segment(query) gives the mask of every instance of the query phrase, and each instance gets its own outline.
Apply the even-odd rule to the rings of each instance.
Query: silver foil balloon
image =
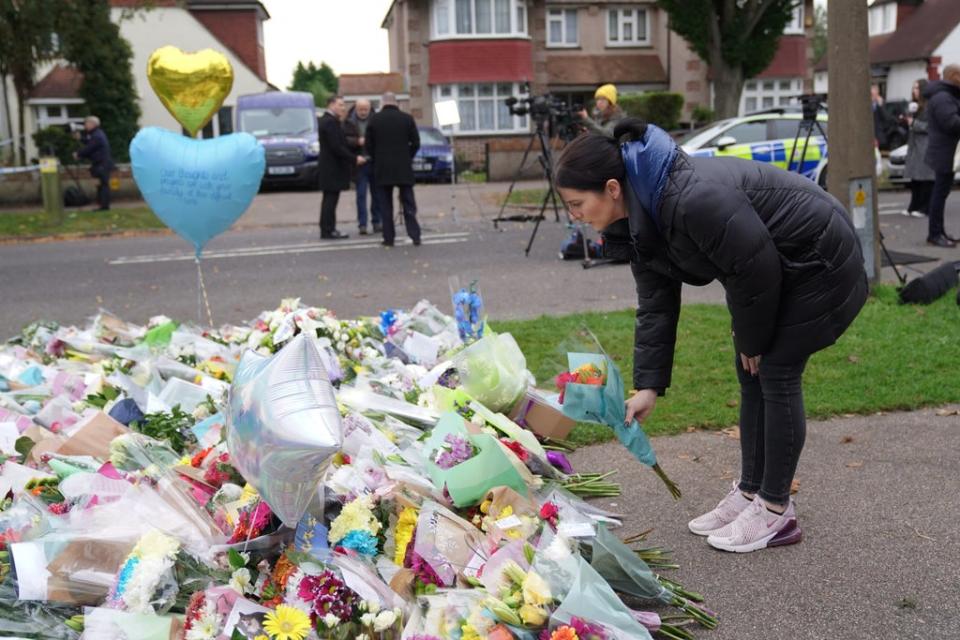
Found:
[[[334,393],[318,348],[309,336],[301,333],[270,358],[248,350],[241,359],[230,391],[227,412],[227,445],[234,464],[244,477],[258,492],[285,525],[295,527],[305,511],[332,456],[341,449],[342,441],[341,423]]]

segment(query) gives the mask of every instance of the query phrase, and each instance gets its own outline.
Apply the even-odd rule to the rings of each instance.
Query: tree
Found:
[[[5,82],[7,74],[12,78],[16,95],[18,111],[18,136],[14,144],[17,149],[19,164],[26,165],[26,150],[25,113],[27,97],[35,85],[37,69],[42,63],[51,59],[56,53],[54,33],[54,17],[56,13],[56,3],[51,0],[0,0],[0,81]]]
[[[694,51],[709,65],[712,73],[715,99],[714,107],[718,118],[737,116],[740,97],[745,79],[755,76],[767,67],[776,53],[780,36],[792,17],[795,6],[802,0],[657,0],[657,4],[669,14],[670,28],[686,40]]]
[[[141,114],[131,64],[133,54],[130,45],[120,34],[119,26],[111,21],[109,0],[72,0],[61,3],[57,25],[62,45],[62,54],[84,75],[80,91],[88,112],[99,117],[103,129],[110,143],[115,159],[125,162],[129,157],[129,144],[139,128],[138,121]]]
[[[313,94],[316,106],[325,107],[327,99],[338,92],[338,79],[332,68],[325,61],[318,67],[311,61],[305,66],[302,62],[298,62],[293,74],[293,78],[288,90],[295,91],[305,91]]]
[[[819,5],[815,7],[814,16],[814,34],[812,39],[813,57],[813,63],[816,64],[821,60],[826,53],[828,47],[827,42],[827,22],[828,24],[826,5]]]

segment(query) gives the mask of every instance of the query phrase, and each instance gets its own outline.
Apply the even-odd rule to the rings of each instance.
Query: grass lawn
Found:
[[[0,239],[35,236],[95,233],[108,233],[122,231],[166,228],[147,206],[113,209],[109,211],[65,211],[62,224],[42,211],[18,212],[0,212]]]
[[[508,204],[521,205],[540,205],[546,193],[546,189],[514,189],[507,200]]]
[[[898,305],[893,287],[881,285],[839,343],[812,356],[804,375],[806,411],[809,418],[823,418],[840,414],[867,414],[883,410],[903,410],[960,401],[960,313],[953,292],[928,307]],[[725,428],[738,421],[739,388],[735,376],[729,314],[724,305],[683,305],[680,319],[672,385],[645,427],[649,434],[674,434],[691,427]],[[527,363],[542,388],[552,388],[552,379],[566,362],[558,345],[587,325],[620,368],[628,388],[632,381],[633,310],[608,313],[588,313],[521,321],[506,321],[490,323],[496,331],[512,333],[526,356]],[[612,430],[594,425],[579,424],[569,439],[581,444],[601,442],[613,438]]]

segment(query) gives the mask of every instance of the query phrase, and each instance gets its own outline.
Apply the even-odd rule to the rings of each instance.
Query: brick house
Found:
[[[234,107],[238,95],[263,92],[272,89],[266,78],[262,23],[270,17],[259,0],[110,0],[112,21],[119,25],[121,35],[130,43],[133,53],[131,64],[141,110],[140,125],[180,130],[180,126],[162,105],[150,86],[145,73],[149,56],[159,47],[172,45],[188,52],[211,48],[225,54],[234,69],[234,86],[219,112],[200,134],[205,138],[232,132],[234,127]],[[45,126],[64,126],[82,121],[85,110],[80,93],[82,75],[63,61],[56,61],[40,68],[39,79],[27,102],[25,119],[27,158],[35,158],[37,154],[31,134]],[[10,119],[16,140],[16,102],[12,101]],[[131,15],[130,10],[138,7],[150,7]],[[7,95],[15,95],[10,81]]]
[[[955,0],[875,0],[868,11],[869,55],[872,79],[888,102],[910,99],[913,82],[921,78],[932,80],[939,79],[943,64],[960,63],[960,3]],[[816,91],[826,93],[828,89],[827,69],[829,60],[825,57],[816,65],[815,76]]]
[[[651,0],[394,0],[382,24],[389,34],[390,72],[404,75],[410,98],[410,112],[420,124],[434,123],[434,102],[457,99],[462,123],[455,128],[457,149],[473,162],[482,162],[488,141],[511,146],[511,139],[526,139],[531,128],[527,118],[511,115],[503,101],[529,87],[530,95],[549,93],[565,98],[570,104],[589,104],[598,85],[613,82],[622,93],[667,90],[685,95],[684,120],[696,106],[711,104],[711,89],[707,66],[668,25],[668,15]],[[765,72],[747,84],[741,102],[741,112],[784,103],[791,97],[812,90],[811,47],[813,0],[804,0],[783,36],[778,54]]]

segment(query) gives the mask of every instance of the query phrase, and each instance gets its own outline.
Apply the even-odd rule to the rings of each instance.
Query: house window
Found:
[[[868,28],[870,36],[879,35],[893,32],[896,28],[897,16],[897,2],[890,2],[877,6],[872,6],[869,10],[869,17]]]
[[[617,8],[608,10],[607,33],[607,46],[614,47],[621,47],[640,46],[649,44],[648,27],[648,11],[644,8]]]
[[[763,109],[768,109],[787,106],[795,103],[798,96],[803,93],[803,80],[798,78],[750,80],[745,83],[741,98],[740,115]]]
[[[784,29],[784,34],[797,34],[802,35],[805,33],[804,28],[804,20],[803,1],[801,0],[794,8],[792,18],[788,23]]]
[[[432,0],[432,16],[433,34],[434,38],[463,37],[494,37],[527,35],[526,0]]]
[[[32,105],[36,124],[38,130],[51,126],[59,126],[66,127],[72,124],[78,124],[82,123],[86,114],[86,107],[82,100],[72,98],[71,102],[52,104],[46,104]]]
[[[434,101],[456,99],[460,118],[460,124],[455,127],[444,127],[446,131],[471,134],[510,133],[527,132],[529,129],[527,116],[513,116],[505,103],[506,98],[520,95],[519,85],[512,83],[472,83],[462,84],[439,85],[434,87]]]
[[[576,9],[547,9],[547,47],[578,47],[578,26]]]

